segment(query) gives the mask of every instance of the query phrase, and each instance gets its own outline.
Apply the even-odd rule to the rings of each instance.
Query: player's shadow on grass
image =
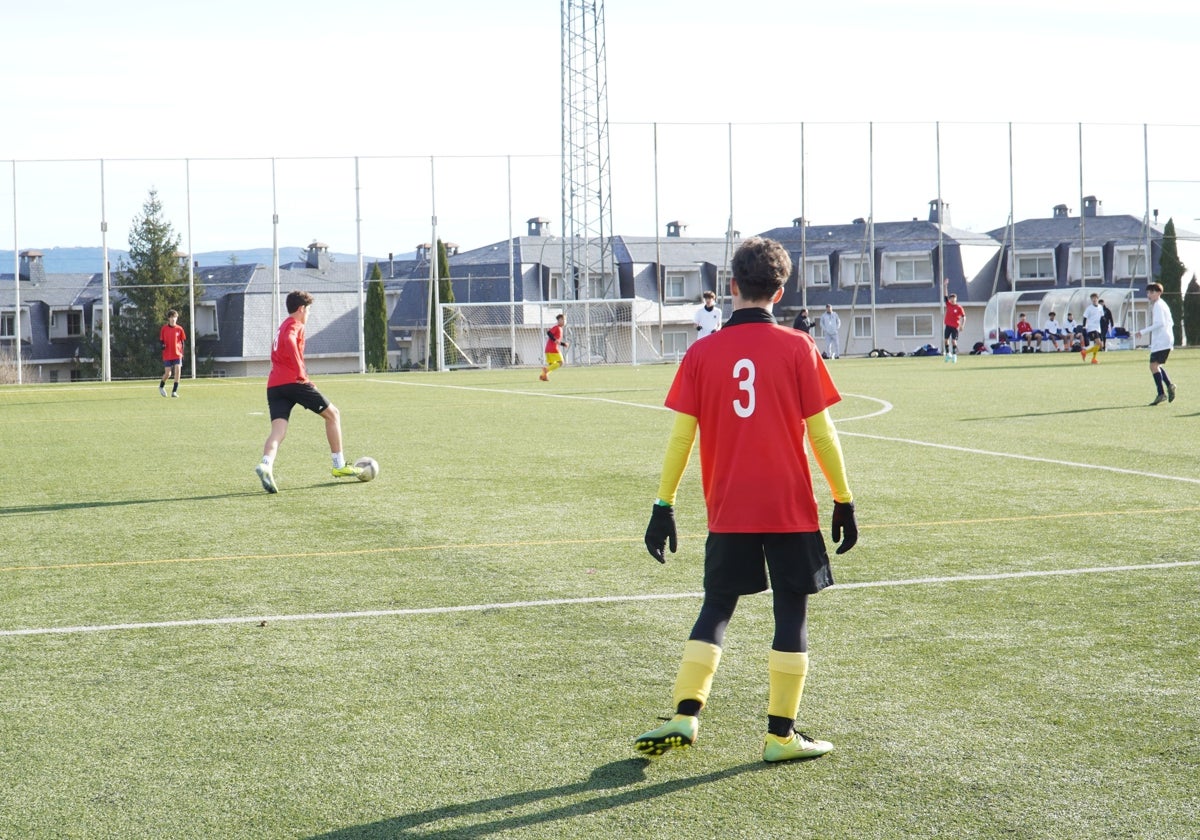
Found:
[[[96,500],[30,505],[21,505],[0,507],[0,517],[99,508],[120,507],[152,504],[199,501],[212,501],[228,499],[244,496],[263,495],[261,490],[256,492],[252,491],[172,498],[159,496],[148,498],[117,500]]]
[[[1007,415],[991,415],[976,417],[968,417],[962,419],[966,422],[1003,420],[1010,419],[1032,418],[1114,411],[1123,411],[1133,408],[1146,407],[1146,403],[1133,403],[1135,404],[1117,405],[1112,406],[1072,409],[1066,409],[1040,412],[1025,412]]]
[[[675,779],[641,787],[649,759],[631,758],[604,765],[595,769],[585,781],[418,811],[369,824],[351,827],[313,836],[308,840],[381,840],[385,838],[448,838],[481,837],[530,826],[554,823],[559,820],[572,819],[622,806],[634,805],[709,783],[725,780],[744,773],[769,769],[772,765],[757,761],[697,776]],[[417,829],[444,820],[455,820],[456,826],[430,832]],[[544,802],[541,809],[522,815],[509,812]],[[481,816],[481,821],[463,825],[462,817]],[[556,803],[565,797],[574,801]],[[592,792],[601,794],[587,798]]]

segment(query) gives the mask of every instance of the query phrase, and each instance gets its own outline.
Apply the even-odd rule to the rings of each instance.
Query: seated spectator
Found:
[[[1050,312],[1043,326],[1042,335],[1044,341],[1049,341],[1056,352],[1063,350],[1068,341],[1064,329],[1057,321],[1055,312]],[[1064,346],[1059,346],[1061,341]]]
[[[1026,319],[1025,313],[1021,313],[1016,328],[1016,333],[1019,339],[1024,342],[1021,351],[1023,353],[1029,353],[1034,352],[1035,348],[1034,344],[1035,340],[1040,344],[1041,339],[1041,335],[1035,332],[1033,327]]]
[[[1064,331],[1067,335],[1068,349],[1074,352],[1079,352],[1083,349],[1084,335],[1084,329],[1083,325],[1075,321],[1072,314],[1068,313],[1065,321],[1063,325]]]

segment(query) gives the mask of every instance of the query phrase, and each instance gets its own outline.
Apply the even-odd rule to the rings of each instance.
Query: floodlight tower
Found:
[[[615,274],[612,263],[612,219],[604,9],[604,0],[561,0],[561,137],[563,248],[563,298],[614,297]]]

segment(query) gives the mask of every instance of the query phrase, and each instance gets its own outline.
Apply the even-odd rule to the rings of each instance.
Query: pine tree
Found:
[[[368,286],[364,316],[364,334],[365,362],[368,371],[377,372],[388,371],[387,340],[388,325],[384,287],[380,268],[377,262],[373,267]]]
[[[1183,325],[1182,279],[1186,271],[1186,267],[1180,259],[1178,255],[1175,226],[1172,218],[1166,222],[1162,240],[1159,264],[1159,282],[1163,288],[1162,299],[1167,302],[1174,320],[1174,344],[1177,346],[1181,344]]]
[[[163,216],[163,207],[156,190],[152,188],[138,216],[133,219],[130,230],[128,259],[122,258],[112,276],[116,302],[121,308],[111,327],[111,373],[114,378],[156,377],[162,372],[159,333],[169,309],[179,311],[178,324],[183,327],[190,343],[195,340],[193,326],[189,321],[187,264],[180,257],[181,238]],[[99,365],[102,353],[100,337],[96,335],[89,350]],[[202,288],[197,284],[194,294],[199,295]]]

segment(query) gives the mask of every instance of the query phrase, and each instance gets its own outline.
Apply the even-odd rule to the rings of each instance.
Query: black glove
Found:
[[[666,563],[664,549],[669,542],[670,553],[675,553],[677,549],[677,535],[673,507],[655,504],[652,509],[651,517],[645,533],[645,544],[651,556],[661,563]]]
[[[853,548],[858,538],[858,529],[855,516],[855,507],[853,502],[845,503],[835,501],[832,517],[832,538],[835,543],[840,543],[835,554],[843,554]]]

